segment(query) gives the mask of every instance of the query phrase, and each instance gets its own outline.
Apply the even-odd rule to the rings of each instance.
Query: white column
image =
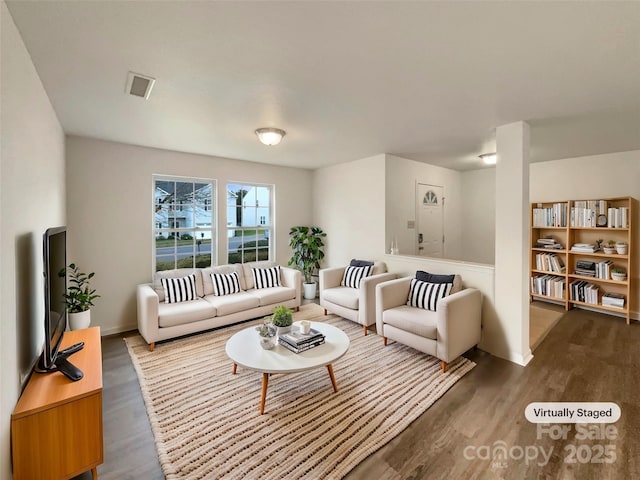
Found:
[[[529,342],[529,252],[530,248],[529,221],[529,125],[521,121],[498,127],[496,133],[497,153],[496,176],[495,265],[495,307],[498,320],[502,328],[507,349],[508,358],[515,363],[526,365],[532,358]]]

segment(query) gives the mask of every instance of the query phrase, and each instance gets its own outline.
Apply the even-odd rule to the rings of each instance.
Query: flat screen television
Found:
[[[43,236],[44,298],[44,328],[45,334],[43,352],[36,370],[41,373],[59,371],[72,380],[79,380],[82,376],[82,372],[67,361],[67,357],[83,347],[79,343],[63,351],[59,350],[60,346],[67,324],[67,312],[65,295],[67,291],[66,272],[67,263],[66,254],[66,227],[62,226],[47,229]]]

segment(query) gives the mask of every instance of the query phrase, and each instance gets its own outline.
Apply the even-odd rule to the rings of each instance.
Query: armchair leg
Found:
[[[367,336],[367,327],[365,324],[363,327],[363,332],[364,336]]]
[[[324,312],[325,317],[327,314],[327,310],[325,307]]]
[[[150,352],[153,352],[155,347],[155,342],[153,342],[149,344],[149,348]]]
[[[297,306],[296,308],[296,312],[299,312],[300,310],[300,306]]]
[[[383,337],[383,343],[386,348],[387,345],[387,337]]]
[[[447,369],[447,363],[445,361],[441,361],[441,368],[443,373],[445,373]]]

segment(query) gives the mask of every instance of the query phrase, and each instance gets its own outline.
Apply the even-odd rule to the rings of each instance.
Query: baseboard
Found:
[[[101,327],[101,336],[113,335],[134,330],[137,330],[137,323],[135,324],[127,325],[109,328],[105,328]]]

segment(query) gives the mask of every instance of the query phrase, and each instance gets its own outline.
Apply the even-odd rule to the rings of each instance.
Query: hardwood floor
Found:
[[[572,310],[561,319],[536,350],[534,359],[524,368],[479,351],[469,352],[467,356],[478,365],[401,434],[364,461],[346,477],[351,480],[376,478],[383,479],[621,479],[640,478],[640,323],[634,322],[628,327],[622,319],[581,310]],[[100,479],[163,479],[152,435],[135,373],[121,337],[103,338],[105,463],[98,469]],[[621,419],[614,425],[618,437],[613,440],[576,440],[574,426],[566,439],[553,440],[546,434],[538,435],[537,426],[525,420],[524,411],[527,404],[536,401],[615,401],[622,409]],[[602,459],[597,450],[609,444],[617,459],[612,463],[580,463],[594,459]],[[487,449],[495,446],[502,441],[510,453],[503,462],[490,456]],[[508,458],[525,451],[532,457],[535,450],[539,457],[534,460]],[[576,463],[564,463],[578,447],[581,453]],[[551,456],[545,464],[540,449]],[[91,476],[86,474],[76,478],[87,479]]]

